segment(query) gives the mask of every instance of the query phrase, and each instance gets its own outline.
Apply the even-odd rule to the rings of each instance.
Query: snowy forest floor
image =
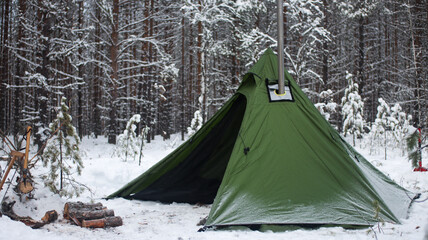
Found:
[[[61,198],[43,187],[42,182],[37,176],[48,170],[40,166],[32,170],[36,183],[35,198],[22,203],[13,194],[13,190],[9,190],[8,196],[17,202],[13,210],[19,215],[32,217],[37,220],[42,217],[47,210],[56,210],[60,215],[58,220],[39,229],[34,230],[20,222],[12,221],[7,216],[0,217],[0,239],[61,239],[65,240],[74,239],[147,239],[192,240],[243,239],[345,239],[349,240],[360,239],[428,239],[428,201],[414,203],[409,211],[409,218],[401,220],[403,224],[395,224],[387,223],[361,230],[347,230],[340,227],[333,227],[314,229],[302,229],[277,233],[240,230],[234,231],[217,231],[197,232],[200,227],[196,224],[210,212],[210,206],[200,206],[185,204],[162,204],[157,202],[139,201],[132,201],[119,198],[107,201],[102,198],[112,193],[139,175],[165,156],[180,144],[179,135],[173,135],[171,140],[163,141],[159,136],[151,143],[146,145],[143,150],[144,156],[140,167],[137,160],[125,162],[113,156],[114,146],[107,144],[107,139],[102,137],[95,139],[85,137],[82,142],[81,147],[85,152],[83,158],[84,168],[81,176],[75,179],[91,188],[91,192],[85,191],[80,197],[69,199]],[[384,160],[383,150],[378,150],[378,154],[370,155],[368,149],[362,149],[357,146],[357,150],[379,169],[402,186],[411,191],[421,193],[420,201],[428,198],[428,173],[413,172],[410,164],[400,151],[389,149],[388,159]],[[123,226],[115,228],[101,229],[87,229],[72,225],[62,217],[62,211],[66,201],[102,202],[104,206],[114,210],[116,215],[123,218]],[[428,163],[428,153],[424,152],[424,163]],[[5,169],[5,162],[0,162],[2,169]],[[4,196],[3,189],[0,196]]]

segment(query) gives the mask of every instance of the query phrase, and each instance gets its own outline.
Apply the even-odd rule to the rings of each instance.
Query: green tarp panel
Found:
[[[291,93],[285,101],[273,101],[268,92],[271,84],[277,83],[277,58],[269,48],[245,76],[237,92],[195,135],[149,170],[113,194],[109,198],[116,197],[167,202],[213,203],[205,226],[268,225],[353,225],[368,226],[380,221],[398,222],[406,216],[410,203],[415,195],[402,188],[376,169],[341,138],[318,111],[287,72],[285,72],[285,84]]]

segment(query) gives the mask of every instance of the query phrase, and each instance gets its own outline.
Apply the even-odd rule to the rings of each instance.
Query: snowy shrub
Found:
[[[337,103],[334,102],[332,97],[333,93],[332,90],[329,89],[325,91],[322,91],[319,95],[320,98],[325,101],[318,103],[316,103],[315,106],[324,117],[327,121],[329,121],[331,114],[336,113]]]
[[[194,117],[191,122],[191,126],[189,127],[188,128],[188,132],[189,136],[193,135],[196,132],[202,127],[203,123],[203,119],[200,111],[198,110],[194,112]]]
[[[147,139],[147,136],[150,130],[150,127],[146,126],[142,128],[140,138],[139,136],[140,140],[140,148],[139,161],[139,165],[141,165],[141,160],[143,156],[143,152],[142,152],[144,145],[144,140]]]
[[[66,103],[66,99],[64,96],[61,100],[61,105],[57,112],[57,116],[49,126],[51,133],[55,134],[48,143],[43,153],[43,165],[49,168],[50,171],[42,176],[45,185],[53,192],[63,196],[71,197],[75,195],[78,196],[84,191],[85,187],[74,179],[73,175],[80,175],[83,167],[79,148],[80,140],[72,123],[72,117],[68,114],[69,108]],[[59,185],[57,182],[59,177]]]
[[[391,108],[391,119],[392,125],[391,123],[393,138],[395,142],[394,147],[399,148],[401,148],[402,152],[403,155],[405,151],[405,144],[402,144],[410,133],[410,129],[413,128],[410,123],[411,119],[412,121],[412,116],[407,114],[402,110],[401,106],[397,103]]]
[[[358,84],[353,82],[353,75],[347,72],[346,73],[346,78],[348,82],[348,86],[345,90],[345,94],[342,100],[343,129],[344,136],[351,134],[353,137],[353,144],[355,147],[355,139],[356,137],[360,138],[362,136],[364,124],[363,114],[364,104],[358,92],[359,87]]]
[[[385,156],[385,160],[387,159],[387,155],[388,137],[388,133],[390,129],[390,121],[389,117],[391,113],[390,112],[390,108],[388,104],[381,98],[378,99],[379,104],[377,108],[377,113],[373,128],[372,129],[371,137],[373,138],[374,142],[376,145],[380,145],[384,147]]]
[[[137,126],[135,125],[140,122],[141,118],[140,114],[136,114],[131,117],[127,123],[126,128],[123,133],[118,136],[116,146],[114,151],[114,155],[120,158],[127,162],[128,157],[134,161],[140,151],[141,145],[141,136],[137,136],[136,131]]]
[[[404,112],[399,104],[395,104],[392,108],[381,98],[378,99],[379,104],[377,108],[377,113],[375,121],[371,131],[370,135],[375,145],[380,145],[384,147],[385,159],[387,159],[387,147],[397,148],[401,148],[403,155],[405,150],[405,146],[404,142],[409,133],[410,123],[412,117]]]

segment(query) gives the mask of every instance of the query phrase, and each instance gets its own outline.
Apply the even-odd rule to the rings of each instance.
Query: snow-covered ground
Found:
[[[17,214],[23,216],[29,216],[39,220],[47,210],[56,210],[60,215],[58,220],[39,229],[34,230],[20,222],[12,221],[7,216],[0,217],[0,239],[61,239],[65,240],[78,239],[163,239],[175,240],[202,239],[210,240],[227,239],[327,239],[428,239],[425,234],[428,230],[428,201],[424,201],[413,204],[409,211],[409,217],[402,220],[402,224],[381,224],[372,228],[357,230],[348,230],[338,227],[333,227],[310,230],[305,229],[276,233],[245,230],[233,231],[217,231],[197,232],[200,227],[196,224],[209,213],[210,206],[198,206],[186,204],[163,204],[155,202],[139,201],[133,201],[122,199],[104,200],[103,198],[112,193],[146,170],[169,153],[182,142],[178,140],[178,135],[173,135],[172,140],[164,141],[159,138],[144,147],[144,156],[140,167],[137,160],[124,162],[113,155],[114,146],[107,144],[106,138],[95,139],[84,137],[81,147],[85,152],[83,159],[84,168],[81,176],[75,179],[90,187],[92,191],[85,191],[79,198],[65,199],[53,194],[44,188],[40,179],[35,178],[36,183],[35,198],[21,203],[9,190],[8,195],[18,202],[13,209]],[[423,194],[419,200],[428,199],[428,173],[413,172],[409,162],[399,151],[388,150],[388,160],[383,160],[383,151],[376,155],[369,155],[368,150],[356,148],[379,169],[408,190]],[[123,218],[124,225],[116,228],[100,229],[87,229],[72,225],[62,217],[63,206],[66,201],[100,202],[107,207],[114,210],[116,215]],[[31,172],[36,177],[47,169],[38,167]],[[424,154],[424,162],[428,163],[427,153]],[[0,197],[3,197],[5,190],[1,190]],[[3,170],[5,162],[0,162]]]

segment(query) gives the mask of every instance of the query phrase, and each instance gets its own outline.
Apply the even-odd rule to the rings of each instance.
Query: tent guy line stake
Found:
[[[277,45],[278,43],[278,94],[281,95],[285,93],[284,84],[284,56],[283,58],[284,50],[284,39],[283,18],[283,0],[278,0],[277,3],[277,14],[278,34],[278,40]]]

